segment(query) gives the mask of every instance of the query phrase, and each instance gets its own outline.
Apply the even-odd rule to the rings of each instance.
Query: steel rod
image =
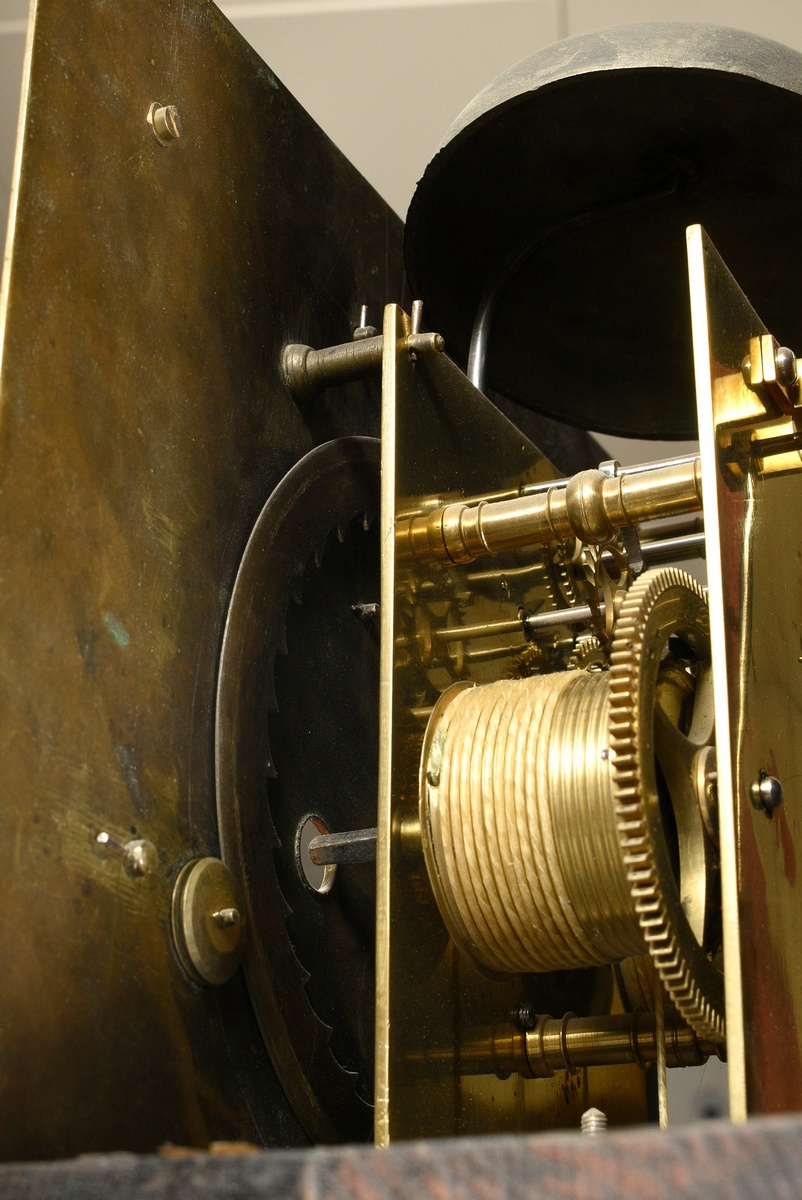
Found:
[[[590,605],[583,604],[536,614],[526,617],[523,622],[526,632],[530,634],[539,630],[548,629],[564,625],[570,625],[590,621],[594,616],[594,611]],[[605,605],[600,603],[598,607],[598,615],[603,616],[605,612]]]
[[[309,842],[308,851],[310,859],[318,866],[375,861],[376,857],[377,833],[376,827],[337,833],[320,834]]]
[[[657,460],[620,468],[617,473],[618,478],[653,471],[660,468],[688,465],[698,457],[698,452]],[[553,487],[566,487],[570,481],[570,476],[558,479],[543,481],[523,486],[520,490],[520,495],[534,495],[547,491]]]
[[[524,619],[520,616],[512,619],[471,625],[447,627],[438,629],[434,632],[435,639],[448,643],[494,636],[500,636],[522,631],[524,626]]]
[[[442,628],[434,631],[435,640],[450,643],[473,640],[497,636],[503,636],[522,631],[527,634],[540,630],[590,621],[594,616],[594,611],[590,605],[583,604],[501,621],[471,625]],[[605,611],[604,603],[598,605],[598,615],[603,616]],[[510,652],[511,647],[505,647],[501,649],[505,653]]]
[[[705,536],[703,532],[687,534],[672,537],[658,538],[641,541],[640,546],[644,561],[667,561],[685,558],[705,557]]]

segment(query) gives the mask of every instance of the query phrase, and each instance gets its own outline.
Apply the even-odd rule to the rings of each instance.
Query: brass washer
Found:
[[[190,977],[201,983],[213,985],[223,984],[232,977],[241,961],[244,942],[244,928],[241,915],[242,907],[234,877],[221,861],[213,857],[206,857],[186,864],[177,878],[172,898],[172,928],[174,944],[180,963]]]

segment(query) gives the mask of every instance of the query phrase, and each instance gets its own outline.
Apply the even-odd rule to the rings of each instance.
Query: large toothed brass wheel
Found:
[[[614,789],[619,842],[642,935],[657,972],[675,1008],[699,1035],[722,1041],[724,1036],[723,978],[716,952],[720,936],[715,816],[711,798],[714,793],[713,702],[708,609],[700,585],[678,569],[666,568],[645,573],[634,585],[625,600],[616,625],[610,666],[610,723]]]

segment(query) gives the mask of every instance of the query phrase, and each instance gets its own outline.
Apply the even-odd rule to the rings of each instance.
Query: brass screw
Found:
[[[161,145],[165,146],[181,137],[183,133],[183,125],[179,110],[173,105],[164,106],[155,101],[150,107],[147,118],[156,139]]]
[[[213,913],[212,918],[220,928],[229,928],[241,925],[241,916],[239,910],[234,907],[225,907]]]

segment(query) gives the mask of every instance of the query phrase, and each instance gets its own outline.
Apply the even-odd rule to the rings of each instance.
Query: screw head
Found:
[[[155,101],[150,107],[147,118],[156,139],[161,145],[166,146],[183,135],[183,125],[180,111],[173,105],[164,106]]]
[[[781,386],[788,388],[794,386],[798,380],[798,369],[796,356],[790,348],[781,345],[775,352],[775,364],[777,379]]]
[[[783,788],[780,780],[761,769],[758,779],[751,784],[750,791],[751,801],[754,807],[763,811],[767,816],[772,817],[777,808],[783,803]]]
[[[741,372],[743,380],[746,386],[751,389],[752,385],[752,378],[751,359],[750,355],[746,355],[742,361],[741,366]]]
[[[125,870],[133,876],[144,876],[153,873],[158,866],[159,860],[158,852],[152,843],[143,839],[134,839],[123,846]]]

